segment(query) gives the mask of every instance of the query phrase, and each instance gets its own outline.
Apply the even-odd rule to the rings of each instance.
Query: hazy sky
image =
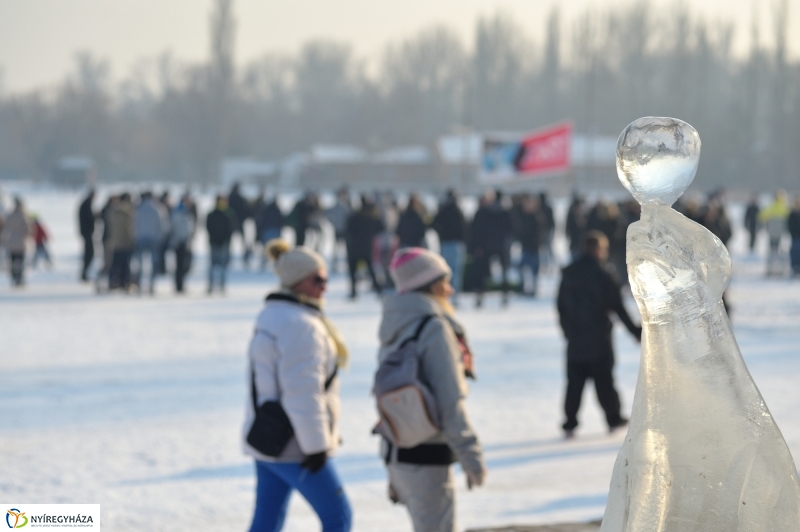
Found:
[[[54,85],[69,71],[75,51],[86,50],[111,61],[115,77],[123,76],[140,60],[170,51],[179,59],[197,61],[208,56],[208,23],[212,0],[0,0],[0,80],[6,93]],[[399,40],[433,24],[444,23],[456,29],[466,41],[471,36],[476,18],[482,14],[491,14],[499,9],[512,14],[534,39],[541,36],[545,18],[553,5],[559,4],[565,24],[589,7],[600,9],[621,4],[630,4],[627,0],[401,0],[235,0],[237,23],[237,63],[242,64],[270,50],[293,51],[310,38],[323,37],[352,42],[360,57],[375,58],[386,43]],[[748,47],[750,21],[756,5],[765,36],[772,22],[771,7],[777,0],[696,0],[684,2],[711,20],[732,20],[738,24],[737,48],[741,51]],[[790,0],[790,49],[794,57],[800,48],[800,1]],[[656,6],[673,5],[680,0],[651,0]]]

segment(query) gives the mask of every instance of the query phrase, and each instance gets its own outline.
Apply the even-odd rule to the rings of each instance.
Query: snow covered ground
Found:
[[[79,244],[75,222],[78,197],[74,194],[27,190],[25,199],[53,231],[54,270],[33,272],[24,291],[11,290],[4,272],[0,278],[0,476],[0,501],[36,503],[101,503],[103,528],[110,531],[145,530],[161,531],[246,530],[254,501],[253,463],[239,452],[239,437],[248,390],[245,354],[254,318],[266,293],[276,284],[272,275],[241,271],[236,261],[228,296],[209,298],[203,293],[204,257],[198,257],[186,296],[175,297],[168,279],[161,279],[155,298],[94,294],[90,286],[77,284]],[[585,393],[578,438],[567,443],[560,438],[564,342],[559,330],[553,300],[559,276],[554,272],[544,275],[539,299],[514,298],[506,310],[491,296],[483,310],[473,310],[471,298],[464,298],[459,317],[466,326],[477,358],[478,381],[472,384],[467,408],[485,448],[489,474],[485,488],[469,492],[459,471],[458,516],[461,527],[590,520],[602,515],[614,460],[624,434],[607,435],[592,388]],[[410,527],[404,509],[387,501],[385,475],[370,430],[376,418],[369,392],[375,361],[380,303],[368,294],[354,302],[346,301],[346,277],[333,276],[326,312],[341,329],[352,351],[352,366],[342,374],[343,446],[335,460],[354,508],[356,531],[408,531]],[[733,245],[736,272],[730,290],[735,332],[749,367],[795,457],[800,451],[800,423],[796,414],[800,400],[800,326],[800,282],[763,279],[761,259],[743,253],[744,234],[739,230]],[[631,405],[638,368],[639,347],[621,326],[616,329],[618,385],[627,409]],[[318,530],[317,518],[302,499],[294,495],[286,531]]]

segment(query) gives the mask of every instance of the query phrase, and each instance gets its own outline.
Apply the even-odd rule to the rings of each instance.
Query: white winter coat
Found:
[[[324,383],[333,373],[337,363],[336,346],[322,320],[320,310],[292,301],[268,299],[257,319],[253,337],[249,347],[249,361],[255,372],[258,405],[270,400],[279,400],[290,419],[295,435],[278,458],[264,456],[250,446],[245,439],[255,417],[250,391],[251,379],[249,369],[247,379],[248,398],[242,442],[244,452],[262,461],[301,462],[305,456],[325,451],[332,452],[338,447],[339,390],[338,377],[334,379],[328,390],[324,391]]]

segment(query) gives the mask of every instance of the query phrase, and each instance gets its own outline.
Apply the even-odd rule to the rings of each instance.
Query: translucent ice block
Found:
[[[642,316],[642,357],[628,433],[616,462],[601,532],[800,532],[800,490],[795,465],[782,436],[745,365],[721,299],[730,278],[731,259],[724,245],[709,231],[673,210],[669,205],[682,194],[693,178],[701,145],[696,131],[683,121],[660,118],[645,118],[632,123],[621,135],[618,145],[618,172],[621,180],[642,205],[642,219],[629,227],[627,238],[627,262],[632,291]],[[684,139],[671,145],[660,142],[665,138]]]

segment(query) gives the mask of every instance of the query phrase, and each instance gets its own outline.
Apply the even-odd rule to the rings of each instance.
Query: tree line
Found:
[[[464,42],[454,30],[439,24],[399,42],[389,43],[375,66],[358,56],[349,44],[315,39],[291,54],[269,53],[254,61],[236,67],[234,0],[215,0],[210,19],[210,54],[207,63],[185,63],[167,53],[139,64],[118,83],[112,83],[110,62],[86,52],[76,54],[74,71],[54,89],[0,96],[0,178],[42,178],[49,174],[61,156],[80,154],[94,157],[103,180],[157,180],[191,182],[214,182],[222,156],[243,156],[276,160],[317,143],[352,143],[372,149],[432,142],[437,136],[455,131],[527,130],[570,118],[579,134],[616,135],[635,118],[648,115],[674,116],[687,121],[699,131],[704,144],[697,184],[706,187],[796,186],[800,172],[800,62],[789,57],[787,48],[788,0],[777,0],[772,4],[770,36],[762,36],[754,22],[749,34],[750,50],[744,56],[733,54],[734,24],[707,21],[685,6],[662,10],[642,1],[607,11],[588,10],[574,19],[564,20],[557,9],[552,10],[540,40],[525,32],[510,15],[500,12],[477,19],[471,42]]]

